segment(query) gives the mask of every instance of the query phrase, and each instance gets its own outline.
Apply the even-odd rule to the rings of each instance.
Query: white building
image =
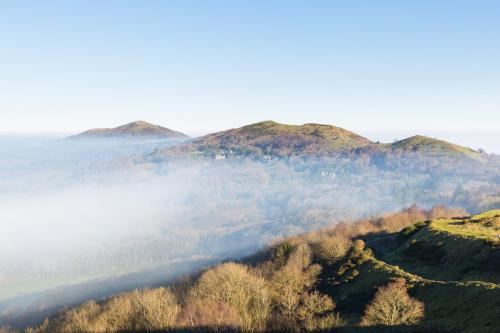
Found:
[[[215,160],[224,160],[226,157],[227,156],[223,153],[218,153],[217,155],[216,153]]]

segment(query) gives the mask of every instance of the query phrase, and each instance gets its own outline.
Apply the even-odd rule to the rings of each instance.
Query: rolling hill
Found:
[[[485,155],[477,151],[441,140],[418,135],[392,143],[375,143],[360,135],[342,128],[329,125],[316,124],[292,125],[281,124],[273,121],[265,121],[237,128],[214,133],[198,138],[179,146],[163,149],[159,149],[149,156],[150,160],[160,161],[165,158],[176,157],[184,155],[210,157],[210,158],[253,157],[268,159],[274,158],[348,156],[355,157],[365,156],[376,159],[385,159],[392,156],[413,156],[428,157],[436,159],[457,160],[473,162],[485,162]]]
[[[161,126],[148,123],[144,121],[136,121],[113,128],[101,128],[91,129],[76,135],[69,137],[72,139],[85,139],[108,138],[168,138],[177,139],[188,138],[186,135]]]
[[[237,263],[224,263],[208,269],[168,288],[157,288],[116,295],[100,303],[92,302],[64,311],[47,321],[34,331],[38,333],[81,331],[87,329],[112,332],[122,330],[139,332],[154,329],[177,329],[184,332],[219,331],[323,331],[348,332],[439,332],[496,333],[500,324],[500,239],[500,209],[473,216],[452,217],[463,212],[456,210],[421,211],[411,208],[398,213],[356,223],[337,225],[327,229],[284,240]],[[401,288],[402,297],[407,297],[422,308],[414,321],[404,323],[394,317],[396,324],[380,323],[366,321],[366,311],[373,303],[374,297],[388,286]],[[427,220],[421,220],[431,216],[442,216]],[[387,302],[400,301],[391,297]]]
[[[216,154],[222,152],[229,155],[251,155],[285,157],[305,155],[319,155],[336,153],[346,150],[362,147],[371,143],[368,139],[344,129],[335,126],[315,124],[306,124],[298,126],[281,124],[271,121],[264,121],[239,128],[215,133],[196,139],[189,145],[188,150],[210,154]]]
[[[482,162],[484,161],[484,156],[479,152],[469,148],[454,144],[441,140],[419,135],[417,135],[389,144],[384,145],[381,147],[388,149],[393,153],[406,153],[417,152],[428,156],[441,157],[446,157],[465,158]]]
[[[338,154],[372,144],[370,140],[347,130],[335,126],[318,124],[290,125],[281,124],[273,121],[265,121],[237,128],[209,134],[177,147],[155,151],[150,157],[154,160],[160,160],[185,154],[193,156],[201,156],[213,158],[217,156],[230,157],[244,157],[285,158],[297,156],[325,156]]]

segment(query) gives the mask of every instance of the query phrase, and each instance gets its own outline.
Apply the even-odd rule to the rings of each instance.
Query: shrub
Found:
[[[228,304],[223,302],[214,303],[209,301],[190,299],[184,307],[180,317],[179,324],[184,327],[192,328],[201,327],[209,327],[215,330],[220,329],[230,329],[235,330],[240,327],[240,319],[238,314],[235,309]]]
[[[321,259],[329,263],[333,263],[345,255],[351,245],[349,238],[341,235],[332,235],[334,236],[327,237],[320,242],[318,246],[319,256]]]
[[[405,279],[400,279],[378,289],[372,302],[366,308],[361,324],[364,326],[369,326],[384,325],[388,326],[405,325],[413,325],[419,323],[424,315],[424,304],[410,297],[407,291]]]
[[[316,282],[317,276],[321,270],[320,265],[310,265],[311,259],[311,252],[310,247],[306,244],[301,244],[295,248],[290,256],[289,260],[284,267],[273,275],[271,283],[274,305],[282,315],[289,317],[293,317],[299,304],[303,292],[312,286]]]
[[[353,242],[353,247],[354,251],[360,252],[364,250],[365,246],[365,242],[363,240],[359,239],[358,239]]]
[[[287,261],[289,256],[293,249],[293,245],[289,242],[285,241],[279,245],[276,249],[274,253],[274,259],[280,263],[283,264]]]
[[[94,301],[89,301],[80,306],[64,312],[52,321],[47,320],[41,325],[30,331],[40,333],[45,332],[78,333],[97,332],[95,333],[106,332],[162,330],[174,327],[180,308],[174,295],[168,288],[157,288],[156,289],[138,290],[128,293],[121,294],[110,298],[100,305]]]
[[[132,305],[133,315],[135,319],[134,328],[141,330],[163,330],[173,327],[180,311],[180,307],[177,303],[176,297],[169,289],[163,288],[156,288],[142,291],[137,290],[132,293],[131,301]]]
[[[332,323],[325,319],[323,315],[332,313],[335,306],[331,298],[316,291],[302,295],[301,304],[297,310],[297,316],[303,328],[308,331],[318,330],[323,325],[322,329],[333,328],[331,327],[324,327]]]
[[[401,236],[404,238],[409,238],[412,236],[422,228],[427,225],[426,224],[424,221],[420,221],[416,223],[405,228],[401,231]]]
[[[282,331],[298,331],[324,329],[328,329],[339,323],[339,316],[334,315],[333,310],[335,306],[331,298],[316,291],[311,291],[316,283],[317,277],[321,271],[321,266],[314,264],[311,265],[311,249],[307,244],[303,243],[296,246],[285,266],[274,274],[271,281],[273,300],[273,304],[276,314],[271,324],[271,329]]]
[[[307,268],[311,264],[312,260],[312,251],[309,245],[305,243],[300,243],[302,244],[297,245],[294,250],[290,253],[289,258],[286,264],[289,268],[299,269],[298,270]]]
[[[345,326],[346,322],[338,313],[331,313],[327,315],[318,319],[317,319],[316,323],[315,328],[318,331],[331,331],[333,328]]]
[[[239,316],[241,329],[248,331],[263,330],[270,310],[270,299],[267,284],[265,280],[252,274],[246,266],[234,263],[225,263],[214,268],[202,274],[198,282],[193,288],[190,293],[191,298],[214,305],[222,303],[226,303],[234,309]]]
[[[103,332],[107,329],[106,325],[99,316],[101,310],[99,305],[94,301],[88,301],[81,306],[73,309],[72,309],[65,313],[61,323],[60,332],[76,333],[95,332]]]

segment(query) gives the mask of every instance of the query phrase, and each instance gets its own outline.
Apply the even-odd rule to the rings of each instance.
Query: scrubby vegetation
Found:
[[[462,210],[436,207],[428,212],[412,208],[391,215],[344,224],[286,239],[240,262],[227,262],[201,272],[198,276],[183,279],[169,287],[135,291],[114,296],[101,302],[90,301],[49,318],[36,328],[28,329],[29,333],[64,332],[107,332],[163,330],[167,329],[258,332],[263,331],[301,331],[378,332],[388,326],[393,332],[415,330],[433,332],[494,332],[500,323],[500,287],[497,283],[500,274],[489,266],[475,268],[485,276],[489,276],[491,281],[471,279],[478,276],[460,272],[461,279],[437,279],[437,273],[456,254],[445,243],[456,241],[453,233],[439,231],[440,238],[433,241],[433,225],[445,221],[481,221],[495,229],[495,224],[487,222],[497,218],[496,211],[477,216],[457,218],[467,214]],[[421,250],[414,253],[407,250],[426,239],[426,246],[437,246],[443,252],[438,258],[433,258],[433,251]],[[462,253],[461,261],[474,261],[472,252]],[[482,243],[494,250],[494,245],[486,240],[469,238]],[[422,262],[422,270],[415,269]],[[494,255],[490,260],[499,260]]]
[[[398,279],[397,281],[389,283],[387,286],[380,287],[377,291],[372,302],[367,307],[360,325],[371,326],[383,325],[387,326],[410,325],[418,324],[424,316],[424,307],[423,303],[411,298],[408,294],[405,284],[407,282],[403,279]]]

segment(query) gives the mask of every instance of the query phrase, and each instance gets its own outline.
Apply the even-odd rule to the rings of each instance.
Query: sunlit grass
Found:
[[[462,236],[483,239],[491,241],[496,241],[500,240],[500,210],[494,210],[463,219],[441,219],[433,221],[430,226],[433,229],[439,231],[443,231]]]

